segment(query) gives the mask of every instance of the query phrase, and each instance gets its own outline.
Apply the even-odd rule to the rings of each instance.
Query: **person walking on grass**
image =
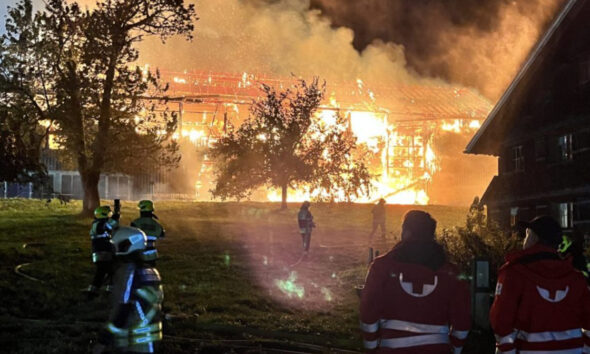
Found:
[[[386,221],[386,212],[385,208],[386,200],[381,198],[375,206],[371,209],[372,217],[372,230],[369,237],[371,243],[372,243],[374,235],[378,228],[380,228],[381,234],[381,239],[385,240],[386,233],[386,229],[385,225]]]
[[[406,213],[403,219],[401,241],[388,253],[375,259],[371,265],[361,294],[360,317],[364,346],[368,353],[406,353],[411,354],[446,353],[460,353],[471,326],[469,285],[458,278],[459,273],[455,266],[449,263],[442,246],[434,240],[436,222],[427,212],[412,209]]]
[[[302,239],[304,255],[308,254],[310,245],[312,229],[316,226],[313,220],[313,217],[309,209],[311,205],[309,201],[304,201],[298,213],[298,223],[300,234]]]
[[[559,224],[549,216],[539,216],[525,224],[526,234],[522,250],[507,255],[506,262],[499,270],[494,302],[490,312],[490,321],[496,337],[497,353],[547,353],[575,354],[590,353],[590,291],[582,273],[573,267],[571,258],[562,259],[556,250],[562,239],[562,230]]]

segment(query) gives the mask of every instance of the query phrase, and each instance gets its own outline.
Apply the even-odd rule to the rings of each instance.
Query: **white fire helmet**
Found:
[[[115,252],[118,256],[131,254],[136,251],[140,251],[145,249],[147,242],[147,238],[144,232],[138,228],[122,226],[117,229],[113,234],[112,238],[112,242],[115,247]]]

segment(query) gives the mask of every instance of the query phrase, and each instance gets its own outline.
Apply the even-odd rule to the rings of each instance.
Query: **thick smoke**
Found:
[[[319,10],[309,10],[310,2],[305,0],[263,1],[221,0],[197,2],[196,7],[200,19],[197,23],[194,41],[189,43],[180,38],[173,38],[164,45],[152,38],[142,45],[141,60],[155,67],[166,68],[170,70],[197,70],[242,73],[249,72],[287,77],[292,74],[304,77],[317,75],[329,81],[355,80],[361,78],[368,82],[403,83],[414,82],[420,79],[407,69],[402,46],[392,43],[375,42],[368,44],[361,53],[352,46],[354,32],[346,28],[333,28],[330,19],[321,16]]]
[[[563,5],[564,0],[401,0],[311,0],[312,7],[321,9],[324,14],[332,20],[335,26],[343,26],[355,30],[354,47],[361,51],[376,40],[395,43],[404,47],[408,65],[422,75],[442,78],[451,82],[477,88],[490,99],[495,101],[513,77],[533,45],[557,11]]]

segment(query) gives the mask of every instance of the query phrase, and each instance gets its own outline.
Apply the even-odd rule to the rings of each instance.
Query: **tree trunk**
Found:
[[[100,177],[100,173],[94,171],[90,172],[80,172],[82,183],[84,195],[83,196],[83,207],[82,214],[86,216],[91,216],[96,208],[100,205],[100,198],[99,194],[98,185]]]
[[[288,185],[286,184],[285,183],[282,187],[282,194],[281,209],[283,210],[287,209],[287,197]]]

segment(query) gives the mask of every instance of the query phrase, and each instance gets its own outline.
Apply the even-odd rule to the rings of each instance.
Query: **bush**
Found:
[[[456,227],[449,229],[443,229],[439,239],[446,250],[451,262],[457,265],[464,274],[470,274],[473,260],[476,256],[489,259],[491,263],[490,268],[490,276],[492,281],[495,282],[498,268],[504,263],[504,257],[507,253],[520,247],[519,240],[501,230],[495,222],[487,219],[483,205],[481,205],[478,197],[475,197],[466,217],[466,222],[464,227]]]

